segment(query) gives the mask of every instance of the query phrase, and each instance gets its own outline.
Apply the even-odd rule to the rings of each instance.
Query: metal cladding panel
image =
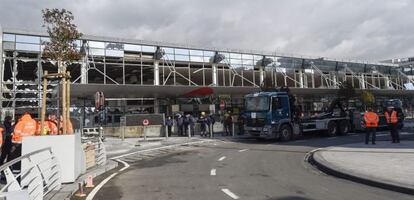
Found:
[[[72,84],[72,97],[76,98],[83,97],[90,98],[92,99],[96,91],[103,91],[106,97],[111,98],[178,98],[183,97],[190,92],[203,87],[199,86],[164,86],[142,85],[114,85],[92,84]],[[245,95],[261,91],[260,88],[250,87],[210,87],[213,91],[213,95],[229,95],[233,97],[244,97]],[[335,96],[338,89],[318,88],[289,88],[291,94],[299,96],[315,96],[328,95]],[[383,89],[379,90],[369,90],[378,96],[399,96],[414,95],[414,90],[390,90]],[[357,88],[355,93],[359,94],[363,91]]]

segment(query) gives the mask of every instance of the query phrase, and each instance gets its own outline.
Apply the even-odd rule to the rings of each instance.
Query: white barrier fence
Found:
[[[61,176],[60,167],[57,159],[50,148],[44,148],[22,156],[4,164],[5,165],[0,166],[0,172],[5,175],[6,183],[0,185],[0,198],[20,200],[21,199],[38,200],[42,200],[45,195],[54,190],[59,190],[61,187]],[[16,170],[16,166],[21,165],[23,162],[25,166],[20,172]],[[35,159],[41,157],[41,160]]]
[[[96,163],[98,166],[102,166],[106,164],[107,159],[105,146],[103,142],[104,138],[103,130],[102,128],[98,128],[94,127],[96,128],[84,128],[83,130],[82,139],[82,143],[90,143],[94,145],[95,153],[95,159]]]

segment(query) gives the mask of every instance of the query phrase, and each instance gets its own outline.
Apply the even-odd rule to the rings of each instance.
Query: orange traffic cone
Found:
[[[86,178],[86,188],[91,188],[95,187],[93,183],[93,177],[94,176],[90,175]]]
[[[86,195],[83,190],[83,183],[79,183],[79,192],[74,195],[77,197],[85,197]]]

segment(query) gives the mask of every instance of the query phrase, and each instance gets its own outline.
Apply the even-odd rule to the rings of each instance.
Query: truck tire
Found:
[[[292,131],[291,127],[287,124],[285,124],[281,126],[280,131],[280,140],[283,142],[290,141],[292,138]]]
[[[349,133],[350,129],[350,125],[348,121],[344,120],[343,120],[339,122],[338,129],[340,135],[347,135]]]
[[[328,124],[327,136],[332,137],[336,136],[337,134],[337,129],[338,131],[337,125],[334,121],[330,121]]]

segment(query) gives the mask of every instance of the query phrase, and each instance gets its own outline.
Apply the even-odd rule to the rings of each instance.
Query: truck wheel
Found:
[[[337,135],[337,125],[334,121],[330,121],[328,124],[328,127],[327,134],[329,137],[333,137]]]
[[[280,137],[281,141],[285,142],[286,141],[290,141],[292,138],[292,130],[290,126],[286,124],[284,124],[280,129]]]
[[[342,121],[340,121],[338,129],[339,129],[339,134],[342,135],[346,135],[348,134],[350,130],[350,126],[348,122],[344,120]]]

